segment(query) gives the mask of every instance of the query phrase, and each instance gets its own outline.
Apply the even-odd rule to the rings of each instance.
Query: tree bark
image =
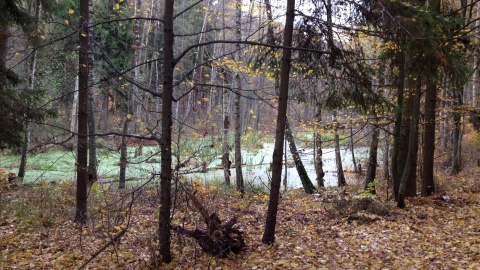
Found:
[[[30,143],[31,133],[31,122],[27,120],[25,124],[24,139],[24,143],[22,149],[21,161],[19,166],[18,177],[23,181],[25,174],[27,165],[28,151]],[[33,50],[32,56],[29,73],[29,83],[28,87],[29,91],[33,91],[35,86],[36,76],[37,50]],[[38,25],[40,21],[41,8],[41,4],[40,0],[37,0],[35,6],[36,6],[35,11],[35,17],[37,21],[35,22],[34,29],[38,31]],[[36,46],[38,45],[34,40],[32,45]]]
[[[398,62],[397,66],[399,71],[397,79],[397,105],[395,110],[395,114],[394,139],[392,150],[391,162],[392,170],[392,185],[393,193],[395,200],[398,200],[398,192],[400,184],[400,178],[398,172],[398,157],[400,145],[401,130],[403,113],[404,93],[405,67],[405,52],[399,52],[398,58]]]
[[[174,45],[173,19],[174,9],[174,0],[165,0],[164,17],[164,42],[163,49],[164,53],[163,72],[164,76],[162,98],[162,116],[161,127],[162,131],[160,144],[161,148],[161,165],[160,198],[159,224],[158,233],[160,262],[168,263],[172,261],[171,248],[171,234],[170,230],[171,226],[171,219],[170,215],[171,205],[171,192],[172,170],[172,151],[171,147],[172,141],[172,103],[173,85],[174,63],[173,47]]]
[[[373,194],[376,194],[375,190],[375,186],[368,186],[372,183],[374,183],[376,177],[377,159],[377,154],[380,130],[377,126],[373,126],[374,129],[372,133],[372,138],[370,146],[369,153],[368,167],[366,173],[365,190],[368,191]]]
[[[325,174],[323,170],[322,147],[322,143],[323,143],[320,130],[321,130],[322,118],[322,112],[321,103],[317,100],[316,99],[316,103],[315,126],[315,148],[316,152],[315,157],[315,166],[317,185],[319,187],[324,187],[324,178]]]
[[[131,122],[131,115],[127,114],[126,114],[122,131],[121,147],[120,152],[120,167],[119,184],[118,189],[123,189],[125,188],[126,178],[126,169],[128,161],[127,154],[127,139],[126,135],[128,134],[129,123]]]
[[[339,187],[345,186],[346,184],[341,158],[340,147],[340,141],[338,131],[337,113],[335,110],[333,113],[333,121],[334,135],[335,153],[337,172],[337,183]]]
[[[235,88],[235,97],[234,101],[235,111],[235,137],[234,141],[235,155],[236,186],[238,191],[242,194],[244,193],[244,182],[242,168],[241,138],[242,130],[241,112],[240,108],[241,98],[240,92],[242,88],[241,80],[238,68],[237,69],[234,76]],[[236,0],[236,29],[235,33],[237,42],[242,40],[241,34],[242,0]],[[237,43],[235,56],[237,64],[240,64],[240,54],[241,48],[240,43]]]
[[[431,79],[428,79],[426,87],[425,106],[425,125],[424,129],[423,152],[422,183],[421,196],[429,196],[433,194],[435,190],[434,179],[434,170],[435,138],[435,125],[436,94],[437,94],[435,82]]]
[[[90,187],[96,181],[98,177],[97,174],[97,166],[96,143],[96,138],[94,108],[93,97],[91,94],[88,99],[88,130],[89,136],[88,140],[89,152],[88,177]]]
[[[285,133],[292,157],[294,160],[295,166],[301,181],[304,189],[307,194],[312,194],[315,190],[315,188],[310,179],[307,173],[300,156],[296,147],[296,146],[292,132],[290,128],[289,122],[287,117],[285,124],[286,128]]]
[[[225,88],[222,91],[222,109],[223,119],[222,142],[222,155],[224,175],[225,185],[230,186],[230,174],[231,176],[230,170],[231,166],[230,153],[230,147],[228,143],[228,132],[230,127],[229,102],[229,90]],[[227,73],[223,72],[223,79],[225,82]]]
[[[266,244],[272,244],[275,240],[275,232],[276,220],[278,209],[279,197],[281,181],[283,146],[284,141],[289,85],[291,61],[291,49],[288,48],[292,46],[293,27],[295,15],[295,0],[287,0],[286,15],[286,19],[284,31],[284,39],[283,43],[284,47],[281,63],[280,86],[278,105],[278,110],[276,128],[275,142],[272,166],[272,179],[270,191],[269,201],[264,232],[262,239],[262,242]]]
[[[70,127],[70,131],[73,133],[77,133],[78,123],[78,111],[79,101],[78,103],[79,97],[79,76],[76,76],[75,83],[74,97],[73,99],[71,115]]]
[[[350,114],[350,144],[352,159],[353,164],[353,168],[355,172],[358,172],[358,170],[355,157],[354,150],[355,150],[354,147],[353,130],[353,122]]]
[[[80,42],[79,55],[79,74],[78,78],[79,82],[78,101],[78,129],[77,152],[77,176],[76,199],[76,206],[75,221],[81,223],[85,223],[87,218],[87,194],[88,174],[87,170],[88,164],[88,98],[89,89],[88,87],[89,49],[89,30],[88,26],[89,22],[89,0],[80,0],[80,25],[79,38]]]
[[[418,83],[414,95],[414,102],[411,122],[409,131],[408,136],[408,141],[407,148],[408,146],[407,158],[404,169],[402,175],[398,192],[398,198],[397,205],[400,209],[405,207],[405,201],[407,185],[409,184],[409,180],[411,177],[411,171],[417,169],[412,165],[417,163],[412,162],[416,157],[415,149],[417,148],[417,129],[420,109],[421,91],[421,79],[417,77]]]
[[[452,148],[452,155],[451,174],[454,175],[458,174],[461,170],[461,131],[462,127],[461,120],[462,116],[461,115],[461,108],[459,107],[463,105],[462,98],[463,100],[462,93],[462,88],[456,90],[454,94],[455,103],[453,115],[453,125],[454,131],[453,129]]]

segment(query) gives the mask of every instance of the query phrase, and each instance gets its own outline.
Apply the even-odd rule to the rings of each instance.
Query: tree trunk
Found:
[[[88,102],[88,130],[89,136],[88,140],[89,148],[89,154],[88,177],[90,187],[96,181],[98,177],[97,174],[97,164],[96,145],[96,141],[95,120],[94,111],[93,96],[90,94]]]
[[[389,184],[390,179],[389,162],[390,145],[389,144],[389,133],[386,129],[384,132],[384,141],[383,160],[383,177]]]
[[[405,201],[407,185],[409,185],[409,180],[411,177],[411,171],[417,169],[412,165],[417,163],[412,162],[416,157],[415,149],[417,148],[417,129],[420,109],[421,91],[421,79],[417,77],[417,86],[413,97],[414,101],[412,116],[408,137],[408,141],[407,148],[408,146],[407,158],[404,169],[402,175],[398,192],[398,198],[397,205],[400,209],[405,207]]]
[[[462,127],[461,120],[461,106],[463,105],[462,98],[462,88],[456,90],[454,94],[455,103],[453,115],[453,127],[454,127],[452,139],[452,155],[451,174],[454,175],[458,174],[461,170],[461,131]]]
[[[74,99],[73,99],[71,115],[70,127],[70,131],[73,133],[77,133],[78,117],[79,93],[79,76],[76,76],[75,83]]]
[[[322,143],[323,143],[320,130],[321,130],[322,118],[322,111],[321,104],[317,99],[315,105],[316,109],[315,118],[315,122],[314,126],[315,130],[315,166],[317,185],[319,187],[324,187],[324,178],[325,174],[323,170],[322,149]]]
[[[391,162],[392,170],[392,185],[393,193],[395,200],[398,200],[398,192],[400,184],[400,178],[398,172],[398,157],[400,145],[401,130],[403,113],[404,93],[405,67],[405,52],[399,52],[398,62],[397,66],[398,66],[399,71],[397,79],[397,104],[395,112],[395,118],[394,135],[394,140],[392,148]]]
[[[368,167],[366,173],[365,190],[368,191],[373,194],[376,194],[375,190],[375,186],[372,186],[374,182],[376,177],[377,159],[377,154],[379,138],[380,130],[377,126],[373,126],[374,129],[372,133],[372,138],[370,146],[369,153]]]
[[[120,169],[119,184],[118,189],[123,189],[125,188],[126,178],[126,169],[128,161],[127,152],[127,139],[126,135],[128,134],[128,128],[129,124],[131,121],[131,115],[127,114],[126,114],[122,131],[121,147],[120,152]]]
[[[242,163],[241,142],[242,126],[240,105],[241,101],[241,97],[240,92],[242,88],[241,80],[239,70],[236,70],[234,78],[235,84],[235,97],[234,101],[235,111],[235,137],[234,141],[235,155],[236,186],[238,191],[242,194],[244,193],[244,182],[242,170]],[[241,9],[242,5],[242,0],[236,0],[236,29],[235,33],[237,41],[241,41],[241,21],[242,13]],[[240,61],[240,55],[241,47],[238,42],[235,47],[236,47],[235,59],[238,64]]]
[[[358,172],[358,170],[355,157],[354,150],[355,150],[354,147],[353,130],[353,122],[350,114],[350,143],[352,159],[353,164],[353,168],[355,172]]]
[[[162,113],[161,130],[162,128],[160,147],[161,145],[161,165],[160,198],[159,224],[158,233],[160,262],[170,263],[172,259],[170,244],[171,246],[171,234],[170,230],[171,226],[171,219],[170,215],[171,205],[171,192],[172,170],[172,151],[171,147],[172,143],[172,103],[173,85],[174,63],[173,47],[174,45],[173,20],[174,8],[174,0],[165,0],[164,17],[164,42],[163,49],[164,53],[163,72],[164,76],[162,98]]]
[[[435,191],[434,178],[434,170],[435,138],[435,125],[436,93],[436,87],[435,82],[428,78],[426,87],[425,106],[425,125],[424,129],[423,152],[422,183],[421,196],[428,196],[432,195]]]
[[[230,155],[230,147],[228,143],[228,133],[230,125],[229,106],[229,90],[225,88],[222,91],[222,109],[223,119],[222,142],[222,155],[223,167],[224,173],[225,185],[230,186],[230,174],[231,176],[230,170],[231,166]],[[225,82],[227,73],[223,72],[223,79]]]
[[[337,183],[339,187],[345,186],[346,184],[342,163],[340,149],[340,141],[338,131],[337,113],[335,110],[333,113],[333,121],[334,135],[335,153],[337,172]]]
[[[285,133],[292,157],[294,161],[296,168],[304,189],[307,194],[312,194],[315,190],[315,188],[310,179],[307,173],[300,156],[297,150],[293,135],[289,124],[288,118],[287,117],[285,124],[286,128]]]
[[[80,42],[79,53],[79,74],[78,79],[79,83],[78,100],[78,130],[77,153],[77,176],[76,199],[76,209],[75,220],[76,222],[85,223],[87,218],[87,194],[88,174],[87,170],[88,164],[88,135],[88,97],[89,91],[88,87],[89,49],[89,0],[80,0],[80,25],[79,38]]]
[[[277,120],[276,127],[275,144],[274,149],[272,167],[272,179],[267,213],[264,233],[261,241],[266,244],[272,244],[275,239],[275,230],[280,191],[282,168],[282,164],[283,146],[284,140],[288,97],[291,61],[291,49],[288,48],[292,46],[293,27],[295,15],[295,0],[287,0],[286,14],[286,18],[283,43],[284,47],[281,62],[280,85]]]
[[[21,160],[18,173],[18,177],[23,181],[25,174],[27,165],[28,151],[30,143],[31,127],[31,122],[27,119],[26,124],[25,122],[24,142],[22,150]],[[29,84],[28,88],[32,92],[35,86],[36,75],[37,51],[38,50],[33,50],[30,68],[29,72]],[[40,0],[36,1],[35,15],[36,21],[34,27],[34,29],[38,30],[38,25],[40,21],[41,8],[41,4]],[[33,43],[34,47],[38,45],[34,39]]]
[[[88,135],[89,133],[88,141],[89,153],[88,178],[90,187],[94,182],[96,182],[98,177],[97,172],[97,167],[96,134],[96,130],[94,108],[94,92],[93,94],[94,89],[93,87],[89,89],[88,106]],[[92,55],[89,55],[89,84],[90,86],[94,85],[94,59]],[[90,18],[92,17],[93,7],[92,9],[93,0],[89,0]],[[89,43],[93,40],[94,33],[89,33],[91,34]]]

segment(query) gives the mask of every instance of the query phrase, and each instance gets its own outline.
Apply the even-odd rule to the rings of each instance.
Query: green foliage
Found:
[[[13,23],[22,27],[26,27],[33,22],[33,18],[22,8],[18,0],[4,0],[0,5],[0,25],[8,25],[9,23]]]
[[[44,91],[30,91],[26,89],[20,89],[16,88],[19,81],[12,71],[7,76],[6,80],[0,80],[0,84],[3,84],[0,90],[0,127],[2,127],[0,133],[0,149],[4,149],[8,147],[17,147],[23,145],[23,134],[25,130],[25,123],[28,121],[41,121],[47,117],[51,117],[55,116],[55,111],[50,108],[41,107]]]
[[[93,30],[93,34],[98,42],[94,48],[103,60],[110,59],[107,61],[99,61],[101,67],[97,68],[99,76],[106,79],[100,86],[106,90],[113,90],[115,94],[120,95],[123,109],[126,109],[126,102],[127,93],[130,84],[125,82],[115,70],[116,69],[122,72],[127,72],[127,76],[131,76],[128,72],[132,65],[134,53],[134,37],[132,31],[134,20],[126,20],[128,21],[102,23]],[[129,6],[127,1],[118,2],[109,0],[111,1],[100,1],[95,3],[94,8],[93,23],[97,23],[121,18],[130,17],[133,13]]]
[[[364,192],[363,192],[356,196],[357,197],[361,198],[370,197],[374,197],[378,196],[376,194],[375,187],[378,185],[379,181],[378,179],[374,179],[374,181],[369,183],[368,183],[367,187]]]

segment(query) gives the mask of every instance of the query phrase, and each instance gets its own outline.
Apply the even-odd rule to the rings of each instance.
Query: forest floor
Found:
[[[94,254],[107,244],[106,248],[88,263],[84,269],[316,269],[480,269],[480,168],[476,167],[454,177],[440,177],[439,182],[439,193],[429,198],[409,198],[405,209],[397,209],[393,202],[385,202],[384,187],[378,189],[380,196],[375,201],[351,198],[358,193],[359,187],[349,186],[346,190],[335,188],[325,190],[316,195],[307,195],[300,190],[292,190],[282,195],[278,215],[275,245],[265,245],[261,243],[269,192],[265,190],[249,191],[243,199],[236,192],[219,187],[203,187],[194,183],[195,194],[209,211],[217,213],[223,221],[236,214],[238,218],[237,228],[244,232],[246,247],[238,254],[222,259],[213,257],[203,252],[194,239],[172,232],[172,251],[174,258],[171,264],[152,266],[157,250],[155,239],[157,225],[158,191],[154,188],[146,188],[133,193],[131,189],[122,193],[95,185],[90,193],[89,220],[82,228],[73,222],[75,202],[75,188],[72,183],[59,183],[54,186],[45,184],[33,187],[4,188],[0,190],[0,269],[73,269],[79,267]],[[203,226],[199,214],[183,194],[179,193],[175,198],[174,224],[191,228]],[[123,236],[109,245],[111,239],[124,232]],[[356,206],[359,200],[364,203]]]

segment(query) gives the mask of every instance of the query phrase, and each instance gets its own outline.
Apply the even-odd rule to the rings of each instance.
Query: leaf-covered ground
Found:
[[[462,177],[444,179],[444,183],[458,183],[448,188],[442,187],[442,193],[429,198],[413,198],[408,200],[406,210],[396,209],[393,203],[379,204],[383,211],[359,210],[347,203],[356,192],[354,187],[349,187],[347,195],[341,190],[326,190],[319,196],[306,195],[298,190],[290,191],[282,196],[279,212],[275,245],[268,246],[261,243],[268,197],[262,192],[251,192],[242,199],[234,192],[214,187],[208,188],[196,186],[198,196],[209,210],[217,212],[221,219],[226,220],[235,214],[239,216],[238,228],[244,231],[247,247],[239,254],[225,259],[213,258],[202,251],[195,241],[183,235],[173,233],[172,242],[173,261],[170,265],[152,266],[156,251],[155,237],[157,224],[157,189],[151,189],[135,192],[135,202],[130,204],[132,196],[127,192],[121,194],[98,187],[90,193],[90,220],[84,227],[80,227],[71,221],[74,210],[74,186],[65,182],[55,186],[41,185],[34,188],[21,186],[14,189],[2,189],[0,196],[0,269],[74,269],[81,265],[129,224],[127,232],[114,244],[109,246],[87,265],[85,269],[146,269],[150,268],[173,269],[418,269],[480,269],[480,187],[477,170],[473,175],[478,179]],[[201,227],[201,218],[190,203],[179,193],[175,199],[174,223],[188,228]]]

